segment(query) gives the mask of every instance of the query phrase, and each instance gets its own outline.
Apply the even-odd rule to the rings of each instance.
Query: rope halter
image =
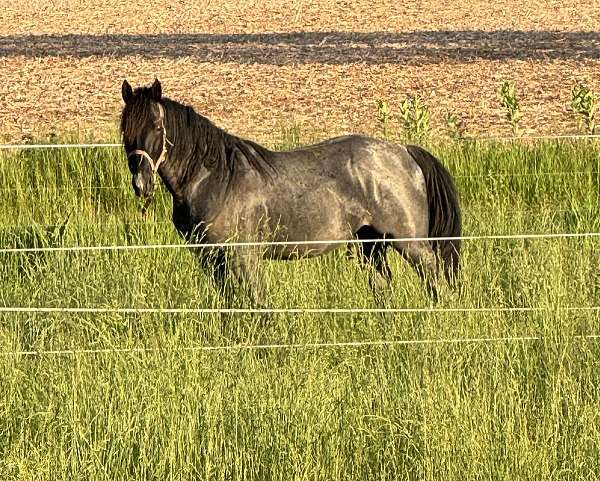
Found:
[[[162,105],[158,103],[160,125],[162,132],[162,148],[160,156],[156,161],[143,149],[137,149],[127,153],[127,159],[135,155],[139,155],[147,160],[152,170],[153,191],[146,200],[141,210],[142,216],[145,216],[147,210],[152,202],[154,196],[154,192],[158,188],[158,184],[156,180],[157,173],[160,166],[166,159],[168,151],[167,148],[167,143],[173,147],[173,143],[168,140],[164,120],[164,109]]]
[[[156,174],[160,166],[166,159],[168,151],[167,148],[167,143],[172,146],[173,145],[167,138],[166,129],[164,121],[164,109],[162,105],[158,102],[159,116],[162,133],[162,150],[159,158],[155,161],[146,151],[142,149],[138,149],[131,151],[127,153],[127,159],[135,155],[139,155],[148,160],[150,166],[152,170],[153,178]]]

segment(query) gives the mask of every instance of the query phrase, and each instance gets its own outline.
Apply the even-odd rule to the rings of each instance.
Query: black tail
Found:
[[[406,145],[407,150],[419,166],[424,176],[427,192],[429,216],[429,237],[461,237],[461,214],[457,192],[453,180],[449,173],[437,158],[420,147],[412,145]],[[444,273],[447,280],[452,285],[457,277],[460,265],[460,254],[461,240],[445,240],[437,241],[431,241],[432,247],[436,253],[444,261]]]

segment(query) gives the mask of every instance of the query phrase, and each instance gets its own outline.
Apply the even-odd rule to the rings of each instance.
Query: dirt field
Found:
[[[439,0],[370,2],[364,1],[240,1],[234,0],[187,2],[68,0],[58,0],[42,8],[37,1],[29,0],[3,5],[3,21],[0,25],[0,138],[11,143],[52,134],[74,133],[99,139],[114,135],[121,106],[120,85],[125,76],[134,84],[149,83],[156,76],[162,80],[166,96],[194,104],[197,109],[231,132],[268,142],[278,135],[281,126],[296,123],[307,131],[324,132],[373,131],[376,98],[383,98],[395,106],[409,93],[421,93],[433,110],[435,125],[443,131],[443,116],[448,110],[460,114],[472,134],[503,134],[509,131],[498,102],[498,90],[503,80],[515,80],[521,95],[526,133],[566,133],[577,128],[568,110],[570,90],[576,82],[584,82],[600,93],[600,1],[486,1],[448,2]]]

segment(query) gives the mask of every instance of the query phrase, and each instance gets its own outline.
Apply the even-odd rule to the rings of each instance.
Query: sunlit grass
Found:
[[[522,313],[458,313],[275,315],[266,320],[247,315],[223,319],[219,315],[0,314],[0,479],[503,479],[593,479],[600,476],[600,342],[573,337],[600,333],[599,312],[565,312],[561,307],[600,305],[600,251],[597,238],[563,239],[466,241],[464,249],[464,277],[461,292],[443,291],[437,307],[534,307],[546,310]],[[121,151],[87,148],[79,151],[37,151],[0,155],[0,247],[180,243],[170,222],[170,200],[162,191],[147,220],[141,218]],[[490,234],[600,231],[599,147],[591,141],[520,144],[451,144],[430,147],[455,175],[461,196],[466,235]],[[189,251],[181,249],[143,251],[0,254],[0,304],[6,306],[134,307],[219,307],[222,303]],[[340,251],[327,257],[290,263],[266,262],[261,266],[269,287],[269,307],[378,307],[360,268]],[[180,348],[216,345],[498,337],[535,336],[542,340],[350,348],[259,351],[187,352]],[[389,307],[427,307],[431,304],[415,274],[396,254],[390,256],[395,277]],[[161,352],[26,357],[2,354],[29,350],[130,348],[155,347]]]

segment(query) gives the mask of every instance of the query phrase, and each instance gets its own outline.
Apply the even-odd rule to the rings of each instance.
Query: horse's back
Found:
[[[354,197],[362,198],[373,209],[378,209],[393,198],[397,199],[394,204],[401,203],[406,206],[410,203],[426,203],[426,190],[425,181],[421,169],[404,145],[397,144],[361,135],[348,135],[327,140],[323,142],[282,154],[278,164],[284,168],[289,167],[303,172],[306,177],[314,177],[315,181],[326,181],[332,178],[341,188],[348,187]]]
[[[277,153],[274,164],[279,171],[276,181],[277,200],[285,196],[301,198],[311,205],[318,206],[319,214],[305,204],[304,211],[311,211],[320,218],[327,214],[333,219],[341,217],[340,221],[355,229],[374,222],[375,218],[385,218],[385,223],[391,222],[391,217],[395,217],[396,222],[417,225],[420,232],[427,224],[427,196],[425,182],[421,169],[404,146],[360,135],[349,135],[332,139],[292,151]]]
[[[354,177],[371,173],[376,171],[389,172],[395,177],[408,175],[412,181],[422,176],[419,167],[403,145],[393,143],[362,135],[352,134],[328,139],[321,142],[289,151],[273,152],[273,163],[276,169],[284,174],[290,171],[301,171],[308,176],[315,174],[319,175],[326,171],[338,173],[342,179],[346,173]]]

